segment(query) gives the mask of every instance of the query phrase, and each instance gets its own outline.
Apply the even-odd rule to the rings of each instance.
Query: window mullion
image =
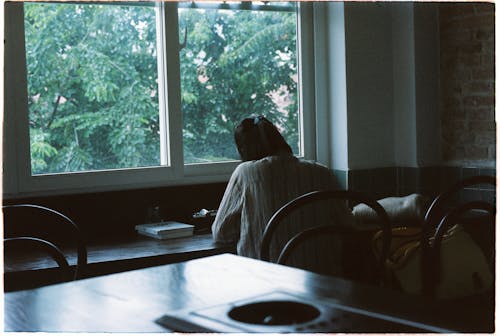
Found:
[[[181,99],[180,76],[179,43],[178,17],[177,10],[177,3],[173,2],[160,3],[160,7],[163,13],[163,19],[161,31],[163,32],[162,46],[164,55],[164,71],[159,76],[159,81],[164,82],[164,90],[166,107],[165,130],[168,130],[168,136],[162,137],[163,146],[167,146],[169,155],[168,163],[173,167],[179,177],[182,174],[184,162],[183,157],[182,132],[182,120]]]
[[[299,116],[301,129],[299,133],[302,139],[301,143],[302,147],[301,151],[306,159],[317,160],[315,151],[316,145],[315,119],[314,82],[314,54],[313,50],[314,46],[312,26],[312,4],[306,3],[300,3],[297,28],[297,46],[299,82],[301,83],[299,91],[299,107],[300,111]]]
[[[156,10],[156,22],[157,44],[157,51],[158,81],[159,103],[159,119],[160,141],[160,162],[162,166],[171,164],[169,153],[168,124],[167,105],[168,101],[167,96],[166,58],[165,37],[165,32],[166,28],[165,21],[164,6],[158,2]]]

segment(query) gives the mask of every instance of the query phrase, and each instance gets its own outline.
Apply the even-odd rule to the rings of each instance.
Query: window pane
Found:
[[[233,137],[234,128],[244,118],[252,114],[265,115],[280,128],[295,153],[299,154],[298,80],[296,43],[297,17],[296,11],[275,10],[225,10],[198,3],[196,8],[179,8],[179,25],[180,41],[184,42],[184,36],[187,32],[186,44],[180,51],[184,155],[185,163],[198,163],[239,159]]]
[[[160,165],[158,75],[155,7],[109,5],[105,4],[25,3],[25,35],[28,82],[31,161],[32,174],[70,172],[150,166]]]

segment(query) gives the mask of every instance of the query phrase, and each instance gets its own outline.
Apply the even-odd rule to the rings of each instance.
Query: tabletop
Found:
[[[387,327],[391,331],[484,331],[488,319],[479,308],[449,306],[381,288],[359,284],[333,277],[329,277],[293,268],[229,254],[221,254],[178,263],[125,272],[22,291],[6,293],[4,299],[4,319],[5,331],[46,332],[148,332],[189,331],[157,323],[162,316],[187,316],[185,312],[201,312],[207,316],[216,312],[222,307],[234,307],[238,301],[280,293],[304,298],[323,307],[344,307],[342,311],[361,312],[372,319],[367,324],[359,323],[357,331],[368,332],[372,331],[381,332]],[[228,325],[213,326],[215,320],[211,317],[213,331],[226,331]],[[351,332],[355,329],[334,329],[340,332]],[[376,320],[385,320],[382,324],[372,323]]]
[[[90,243],[87,246],[88,264],[94,264],[127,260],[142,258],[149,258],[164,255],[175,255],[191,253],[210,250],[223,251],[227,252],[228,246],[216,243],[214,241],[211,234],[196,234],[188,237],[162,240],[146,237],[139,235],[122,237]],[[47,256],[39,253],[28,253],[10,256],[9,262],[4,265],[4,272],[13,272],[25,270],[34,270],[51,268],[57,266],[55,262]],[[77,254],[75,248],[63,248],[63,251],[70,265],[76,265],[77,261]]]
[[[88,263],[84,271],[84,277],[91,277],[176,262],[222,253],[235,252],[235,246],[215,243],[211,234],[197,234],[188,237],[160,240],[140,235],[121,237],[116,237],[111,240],[90,243],[87,247]],[[33,252],[17,253],[11,253],[4,261],[4,278],[6,291],[30,288],[30,283],[49,284],[59,281],[57,266],[54,260],[44,253]],[[71,267],[75,267],[77,260],[76,249],[66,248],[63,251]]]

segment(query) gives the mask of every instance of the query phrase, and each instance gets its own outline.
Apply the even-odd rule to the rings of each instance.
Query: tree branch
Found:
[[[50,119],[46,127],[48,129],[49,129],[51,125],[54,120],[57,113],[58,108],[60,100],[62,96],[59,94],[54,105],[53,111]]]

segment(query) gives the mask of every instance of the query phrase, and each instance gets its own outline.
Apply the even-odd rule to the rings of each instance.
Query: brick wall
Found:
[[[489,167],[495,167],[495,144],[496,140],[494,115],[495,111],[495,72],[494,31],[495,20],[494,15],[495,5],[491,3],[441,3],[439,9],[440,31],[440,105],[442,136],[442,149],[444,163],[458,166]]]

